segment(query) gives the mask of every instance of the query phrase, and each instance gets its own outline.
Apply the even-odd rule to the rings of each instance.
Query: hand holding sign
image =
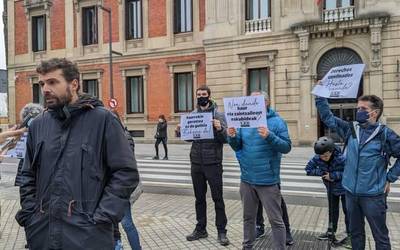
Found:
[[[227,132],[228,136],[232,138],[236,137],[236,129],[234,128],[228,128]]]
[[[222,130],[222,126],[220,121],[216,119],[213,120],[213,125],[216,129],[217,131],[221,131]]]
[[[16,141],[14,146],[10,147],[10,150],[8,151],[6,156],[9,157],[23,159],[25,156],[26,148],[26,144],[28,133],[26,132]]]
[[[354,64],[352,65],[346,65],[332,68],[324,77],[321,82],[321,84],[316,85],[313,90],[311,94],[322,97],[335,99],[342,98],[357,98],[358,91],[361,78],[365,65],[363,64]]]
[[[264,139],[266,139],[268,137],[269,133],[269,132],[268,128],[264,127],[259,127],[258,130],[259,135]]]

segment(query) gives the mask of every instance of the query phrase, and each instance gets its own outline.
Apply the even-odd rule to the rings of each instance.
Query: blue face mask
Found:
[[[368,122],[369,116],[369,112],[364,110],[359,110],[358,112],[357,110],[356,117],[356,121],[360,123],[360,124],[364,124],[364,123]]]

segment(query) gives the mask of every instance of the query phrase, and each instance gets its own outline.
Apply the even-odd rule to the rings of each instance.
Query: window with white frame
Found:
[[[175,113],[184,112],[189,112],[193,110],[193,74],[192,72],[189,72],[185,73],[175,73],[174,76],[174,87]]]
[[[46,50],[46,17],[45,15],[41,15],[39,16],[33,16],[32,19],[32,50],[35,52],[42,51]]]
[[[246,20],[251,20],[266,19],[270,17],[271,15],[271,1],[269,0],[246,0]]]
[[[127,114],[144,113],[144,91],[143,80],[143,76],[132,76],[126,78],[126,92],[127,110]]]
[[[193,30],[193,1],[191,0],[174,0],[174,33],[179,33],[192,32]]]
[[[248,94],[250,94],[255,91],[265,91],[269,93],[269,69],[267,68],[256,68],[254,69],[248,69]]]
[[[324,3],[323,10],[322,14],[323,20],[326,23],[332,22],[345,21],[354,19],[355,15],[355,13],[354,0],[325,0]]]
[[[33,103],[44,104],[44,100],[40,85],[37,83],[33,83],[32,86],[32,94],[33,92],[32,101]]]
[[[142,38],[143,34],[142,4],[142,0],[126,0],[125,16],[126,30],[126,39],[129,40],[134,39],[138,39]]]
[[[98,14],[97,8],[96,6],[92,6],[90,7],[86,7],[82,8],[82,41],[83,45],[87,45],[96,44],[98,43],[98,18],[97,14]]]
[[[83,80],[82,83],[82,91],[90,95],[98,98],[99,96],[99,87],[98,80],[96,79],[91,79],[87,80]]]
[[[354,1],[352,0],[325,0],[325,3],[324,8],[328,10],[329,9],[333,9],[349,7],[354,5]]]

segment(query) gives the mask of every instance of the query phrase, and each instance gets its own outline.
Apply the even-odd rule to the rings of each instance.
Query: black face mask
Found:
[[[197,99],[197,103],[198,105],[203,107],[207,106],[207,105],[209,102],[209,97],[198,97]]]

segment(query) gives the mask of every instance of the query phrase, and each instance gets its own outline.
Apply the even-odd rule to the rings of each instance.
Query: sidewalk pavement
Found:
[[[242,235],[242,207],[240,201],[225,199],[226,211],[228,219],[228,236],[232,244],[227,247],[220,246],[217,242],[217,233],[214,225],[215,217],[214,206],[211,199],[207,198],[208,210],[208,226],[209,238],[191,242],[186,241],[185,236],[193,231],[195,224],[194,196],[186,196],[144,193],[134,205],[132,211],[135,223],[139,231],[143,249],[241,249]],[[288,209],[292,230],[297,243],[289,249],[325,249],[324,242],[317,241],[315,236],[326,231],[328,224],[328,211],[326,207],[319,207],[303,205],[288,205]],[[2,179],[0,185],[0,205],[1,209],[0,228],[0,250],[24,249],[25,238],[23,229],[19,227],[14,217],[19,208],[19,198],[18,189],[13,186],[13,177],[11,173],[7,178]],[[400,211],[387,213],[387,221],[392,242],[392,249],[400,249]],[[286,157],[286,161],[306,161],[312,153],[312,148],[296,148]],[[190,145],[171,145],[169,147],[172,159],[188,159]],[[153,156],[154,146],[150,144],[137,144],[136,149],[138,159]],[[255,249],[268,249],[271,242],[270,234],[263,240],[258,242]],[[367,230],[367,249],[374,249],[374,243],[370,231]],[[226,146],[225,151],[225,159],[230,160],[234,159],[234,153]],[[124,249],[130,249],[125,233],[121,227],[123,238]],[[341,215],[338,232],[344,232],[343,214]],[[265,225],[269,227],[267,220]]]
[[[242,210],[240,201],[232,200],[225,200],[228,223],[228,236],[232,244],[227,247],[220,246],[217,242],[217,234],[214,224],[214,210],[212,200],[208,199],[208,226],[209,238],[191,242],[186,241],[185,236],[193,231],[195,223],[194,198],[189,196],[164,195],[144,193],[133,207],[133,215],[135,223],[140,233],[141,242],[143,249],[241,249],[242,233]],[[324,243],[317,240],[315,234],[326,231],[328,214],[327,208],[306,206],[288,205],[288,210],[295,239],[297,243],[289,249],[324,249]],[[8,194],[7,198],[0,196],[2,212],[0,227],[2,235],[0,243],[0,249],[10,250],[15,249],[23,249],[25,243],[24,232],[15,221],[14,216],[19,207],[19,202],[16,197],[12,200]],[[392,242],[392,249],[400,249],[400,213],[388,213],[388,221]],[[373,249],[373,240],[369,232],[367,242],[367,249]],[[125,235],[123,232],[123,239],[124,249],[130,249]],[[342,215],[338,232],[344,232]],[[264,244],[270,243],[270,234],[264,240]],[[258,247],[255,249],[269,249],[264,247]],[[308,239],[302,240],[306,235]],[[263,243],[259,241],[258,246]]]

